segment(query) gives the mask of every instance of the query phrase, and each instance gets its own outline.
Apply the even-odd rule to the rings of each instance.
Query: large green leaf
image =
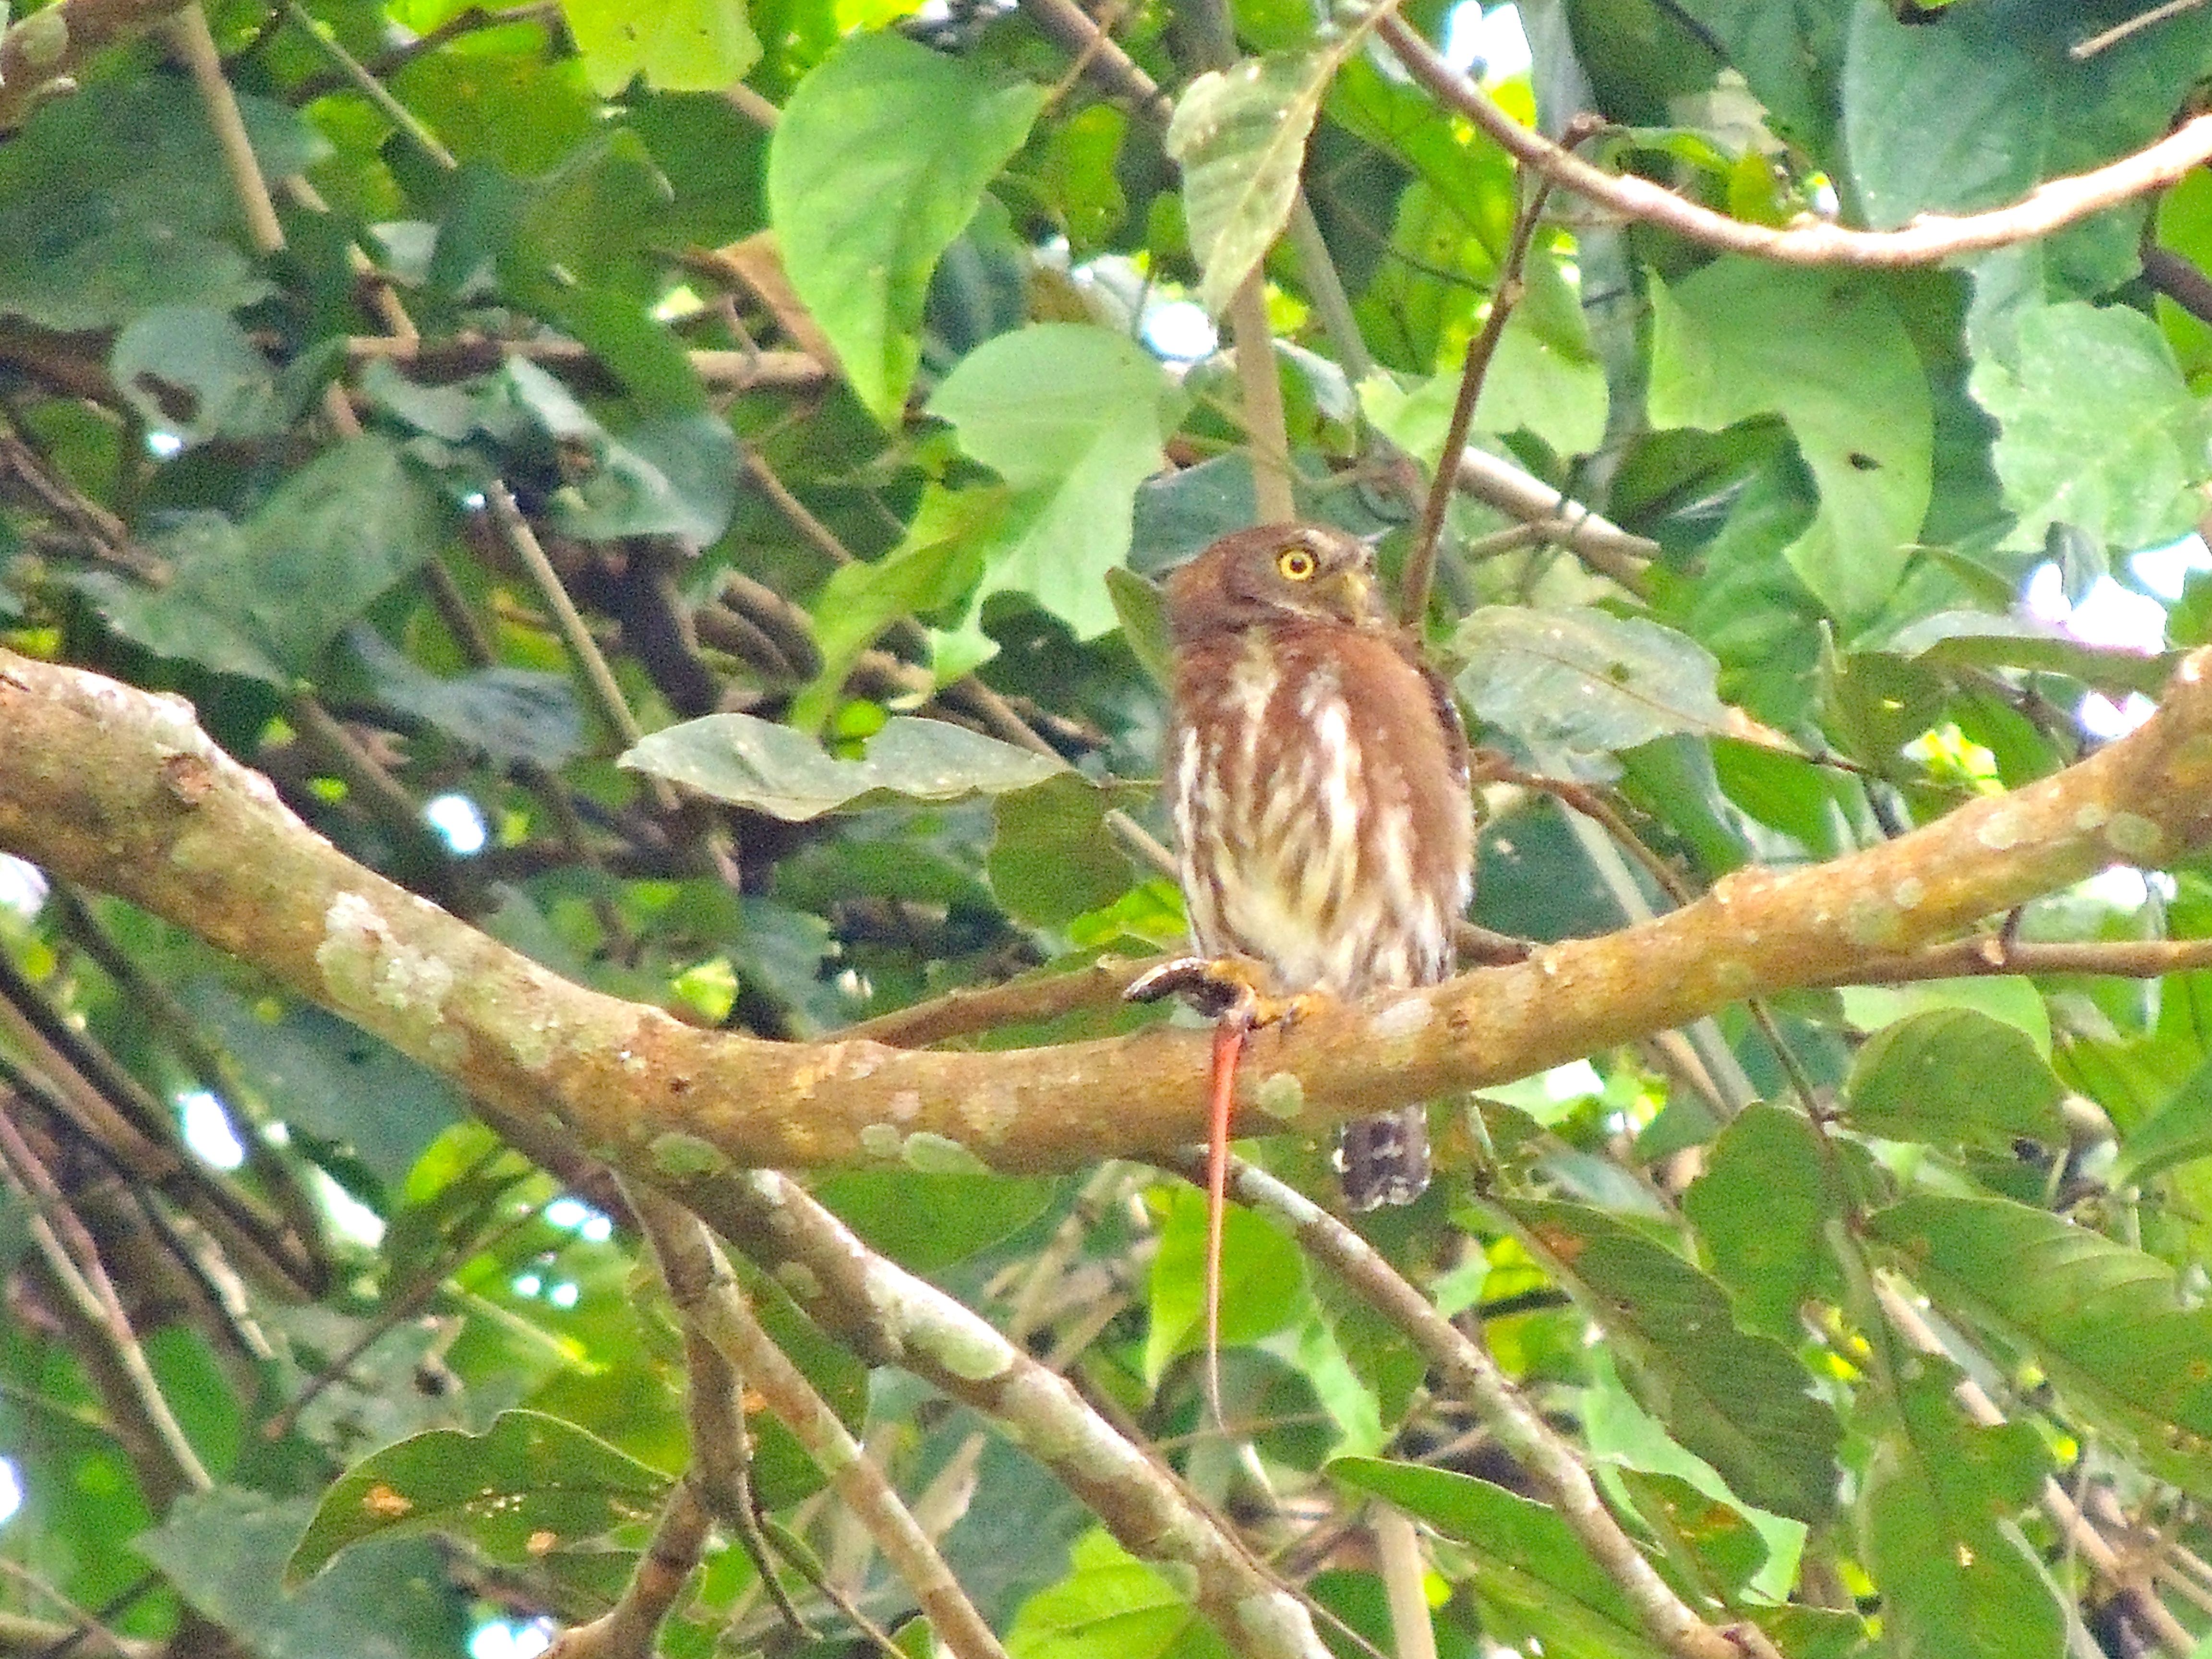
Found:
[[[1994,449],[1994,462],[2016,520],[2007,545],[2039,550],[2052,524],[2067,526],[2116,554],[2168,541],[2191,527],[2201,505],[2197,489],[2212,472],[2212,424],[2181,377],[2171,349],[2153,322],[2132,308],[2070,303],[2032,310],[2018,319],[2015,348],[2005,360],[1986,356],[1976,364],[1972,392],[2003,428]]]
[[[1243,61],[1226,70],[1210,71],[1194,79],[1178,100],[1166,137],[1167,152],[1182,166],[1188,235],[1203,269],[1200,298],[1210,312],[1220,315],[1285,224],[1297,191],[1305,145],[1334,63],[1331,54],[1283,52]]]
[[[1224,1214],[1221,1264],[1220,1339],[1224,1346],[1259,1341],[1282,1329],[1297,1317],[1306,1299],[1305,1260],[1292,1241],[1269,1220],[1255,1213],[1232,1206]],[[1175,1357],[1201,1349],[1205,1340],[1204,1276],[1206,1199],[1194,1188],[1171,1187],[1158,1189],[1153,1199],[1162,1215],[1159,1245],[1149,1277],[1149,1318],[1144,1364],[1146,1376],[1156,1382]]]
[[[865,760],[834,758],[803,732],[749,715],[729,713],[706,716],[647,736],[621,756],[619,763],[695,788],[716,798],[794,822],[897,799],[944,801],[1027,787],[1065,768],[1061,763],[944,721],[896,716],[870,742]]]
[[[184,78],[143,74],[111,76],[48,102],[0,152],[0,310],[43,328],[67,331],[117,328],[156,306],[183,305],[227,312],[266,297],[270,288],[240,250],[238,199],[201,101]],[[305,170],[326,148],[299,116],[268,99],[240,94],[239,109],[265,176],[279,179]]]
[[[195,1609],[240,1639],[258,1659],[325,1659],[338,1653],[383,1659],[424,1659],[462,1650],[469,1632],[466,1602],[451,1586],[436,1548],[424,1539],[371,1542],[313,1583],[287,1592],[283,1583],[284,1566],[316,1506],[310,1498],[279,1499],[241,1487],[221,1486],[179,1497],[159,1527],[132,1540],[128,1547],[151,1562]]]
[[[1161,448],[1185,407],[1185,397],[1142,347],[1111,331],[1080,325],[1045,325],[998,337],[965,358],[930,400],[929,412],[951,422],[967,454],[998,471],[1014,492],[984,544],[986,570],[975,602],[1002,590],[1025,593],[1087,641],[1115,627],[1117,619],[1104,585],[1106,574],[1128,557],[1137,488],[1165,464]]]
[[[2023,1136],[2056,1147],[2064,1142],[2064,1127],[2058,1109],[2063,1087],[2030,1037],[2014,1027],[1968,1008],[1934,1009],[1896,1022],[1876,1033],[1857,1054],[1847,1087],[1849,1121],[1856,1127],[1882,1137],[1942,1145],[1976,1144],[2006,1152]]]
[[[1095,1531],[1079,1540],[1073,1547],[1068,1574],[1057,1583],[1038,1591],[1024,1604],[1007,1634],[1006,1645],[1011,1659],[1224,1659],[1229,1650],[1200,1619],[1187,1595],[1179,1593],[1160,1571],[1131,1556],[1103,1532]]]
[[[1588,755],[1632,747],[1677,732],[1717,737],[1731,730],[1730,714],[1716,694],[1717,664],[1695,641],[1657,623],[1583,607],[1540,611],[1516,606],[1486,606],[1465,619],[1454,638],[1451,648],[1468,661],[1455,682],[1478,718],[1512,736],[1534,756]]]
[[[1868,1218],[1867,1237],[1895,1250],[1916,1284],[1941,1306],[1994,1331],[2037,1361],[2069,1406],[2134,1448],[2160,1474],[2201,1494],[2212,1489],[2212,1310],[2183,1300],[2173,1269],[2163,1261],[2063,1218],[1999,1199],[1918,1193]]]
[[[1086,912],[1103,907],[1127,891],[1136,880],[1135,869],[1103,821],[1109,811],[1140,809],[1151,791],[1125,786],[1118,791],[1099,787],[1072,769],[996,799],[996,832],[986,866],[993,891],[1011,915],[1034,925],[1059,927]]]
[[[1346,1486],[1375,1495],[1431,1526],[1469,1551],[1474,1587],[1498,1636],[1505,1640],[1535,1639],[1544,1653],[1565,1659],[1655,1659],[1662,1651],[1645,1632],[1621,1589],[1593,1563],[1563,1520],[1549,1508],[1474,1477],[1406,1463],[1346,1457],[1330,1462],[1328,1473]]]
[[[1834,1456],[1842,1430],[1831,1408],[1809,1394],[1811,1379],[1790,1350],[1769,1337],[1748,1335],[1736,1328],[1721,1285],[1691,1264],[1607,1213],[1584,1205],[1520,1199],[1499,1203],[1552,1273],[1603,1322],[1615,1354],[1641,1401],[1687,1449],[1708,1462],[1746,1504],[1801,1520],[1819,1521],[1833,1507],[1837,1475]]]
[[[1720,429],[1763,415],[1785,422],[1819,489],[1820,507],[1813,526],[1787,550],[1790,564],[1834,615],[1848,623],[1863,622],[1892,598],[1930,501],[1934,420],[1929,384],[1905,326],[1878,280],[1832,270],[1798,270],[1726,258],[1670,286],[1655,284],[1649,413],[1654,427]]]
[[[1519,320],[1518,313],[1503,331],[1485,376],[1470,430],[1503,434],[1525,430],[1562,456],[1595,452],[1604,439],[1608,395],[1602,366],[1587,355],[1570,355]],[[1358,388],[1363,413],[1394,441],[1434,466],[1439,458],[1460,387],[1461,375],[1455,368],[1402,392],[1387,377],[1371,377]]]
[[[313,1578],[342,1550],[366,1540],[440,1534],[466,1540],[496,1561],[520,1565],[544,1554],[550,1545],[568,1547],[652,1516],[670,1480],[573,1424],[537,1411],[502,1412],[482,1436],[437,1429],[388,1446],[356,1464],[325,1493],[283,1571],[291,1583]]]
[[[432,555],[447,520],[446,510],[389,441],[374,434],[343,441],[287,477],[246,520],[237,525],[213,514],[199,514],[156,544],[173,562],[173,576],[167,586],[149,590],[105,570],[75,578],[116,630],[163,656],[193,659],[208,668],[286,685],[313,672],[329,642],[373,600]]]
[[[1894,1419],[1875,1443],[1863,1516],[1866,1563],[1880,1591],[1887,1650],[1903,1659],[2056,1659],[2067,1650],[2065,1619],[2027,1542],[2008,1521],[2036,1500],[2051,1462],[2034,1427],[2021,1422],[1986,1428],[1966,1423],[1951,1395],[1959,1372],[1941,1359],[1926,1358],[1900,1386]]]
[[[606,97],[620,93],[641,74],[648,86],[669,92],[719,93],[742,78],[761,56],[761,44],[751,28],[744,0],[678,0],[642,9],[621,0],[562,0],[561,9],[595,91]]]
[[[1753,1103],[1729,1124],[1711,1146],[1704,1172],[1683,1196],[1683,1206],[1705,1245],[1715,1276],[1728,1288],[1739,1321],[1749,1328],[1788,1342],[1798,1337],[1802,1304],[1833,1276],[1823,1237],[1826,1224],[1843,1213],[1840,1186],[1814,1129],[1804,1116],[1764,1103]]]
[[[852,387],[879,420],[894,425],[920,360],[919,333],[927,283],[938,260],[966,226],[992,179],[1020,147],[1048,94],[1028,83],[997,86],[970,65],[887,33],[852,38],[811,72],[791,95],[771,143],[766,183],[769,212],[792,284],[831,341]]]

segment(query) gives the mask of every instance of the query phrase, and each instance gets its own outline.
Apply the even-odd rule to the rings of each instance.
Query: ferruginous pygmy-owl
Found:
[[[1273,979],[1262,991],[1352,998],[1379,988],[1433,984],[1454,967],[1454,930],[1471,896],[1474,843],[1466,736],[1450,693],[1382,606],[1366,544],[1330,527],[1282,523],[1231,533],[1169,576],[1164,592],[1173,664],[1173,720],[1164,761],[1188,923],[1196,949],[1207,957],[1248,957]],[[1354,1210],[1413,1200],[1429,1180],[1425,1114],[1413,1108],[1349,1123],[1339,1136],[1338,1164],[1347,1203]]]

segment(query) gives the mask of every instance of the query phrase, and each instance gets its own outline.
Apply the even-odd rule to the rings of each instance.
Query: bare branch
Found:
[[[2047,180],[2006,207],[1966,216],[1922,215],[1896,231],[1867,231],[1815,220],[1777,228],[1746,222],[1713,211],[1640,177],[1607,173],[1516,121],[1408,26],[1395,16],[1382,20],[1379,31],[1414,79],[1513,155],[1564,188],[1627,218],[1656,224],[1706,246],[1784,264],[1892,268],[1924,265],[2038,239],[2108,209],[2172,185],[2212,156],[2212,116],[2198,116],[2154,144],[2092,172]]]

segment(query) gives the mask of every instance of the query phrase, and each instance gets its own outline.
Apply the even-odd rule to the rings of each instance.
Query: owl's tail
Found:
[[[1431,1164],[1425,1109],[1418,1106],[1346,1122],[1340,1131],[1334,1159],[1348,1208],[1360,1212],[1386,1205],[1410,1204],[1420,1196],[1430,1181]]]

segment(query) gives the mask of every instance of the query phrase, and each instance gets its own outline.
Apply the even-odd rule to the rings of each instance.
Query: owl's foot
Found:
[[[1212,958],[1192,957],[1172,959],[1141,975],[1124,993],[1125,1000],[1141,1002],[1182,995],[1201,1016],[1218,1022],[1231,1022],[1247,1030],[1275,1024],[1289,1026],[1326,1008],[1328,999],[1312,992],[1283,997],[1271,990],[1272,979],[1261,964],[1244,957],[1229,957]]]

